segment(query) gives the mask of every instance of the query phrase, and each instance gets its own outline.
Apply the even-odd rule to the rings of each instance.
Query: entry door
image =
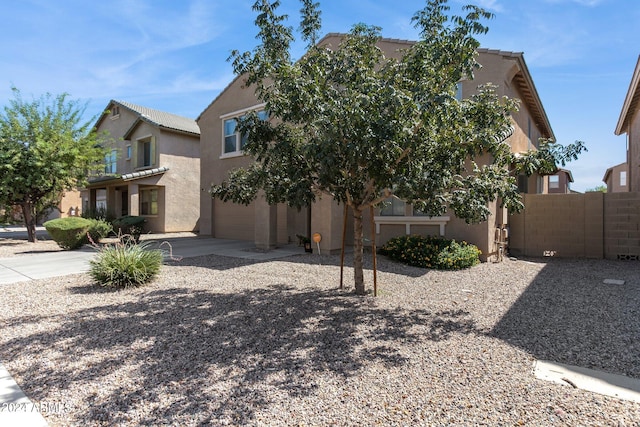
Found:
[[[128,191],[124,190],[126,191],[121,191],[121,215],[123,216],[128,215],[129,211],[129,204]]]

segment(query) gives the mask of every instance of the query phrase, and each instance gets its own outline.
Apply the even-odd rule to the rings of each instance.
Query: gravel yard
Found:
[[[536,379],[532,367],[534,359],[550,360],[640,378],[640,265],[636,262],[548,259],[484,264],[459,272],[425,271],[379,259],[379,298],[352,296],[351,269],[344,270],[348,290],[339,290],[339,256],[302,255],[261,264],[218,256],[185,259],[164,267],[157,281],[144,288],[114,292],[96,287],[85,274],[2,286],[0,306],[0,360],[32,400],[51,409],[43,415],[52,426],[131,425],[524,425],[639,426],[640,405]],[[625,285],[603,285],[606,278],[627,280]],[[371,288],[371,270],[364,275]]]

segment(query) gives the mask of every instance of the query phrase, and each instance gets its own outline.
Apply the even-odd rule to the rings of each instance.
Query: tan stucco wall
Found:
[[[629,144],[628,143],[627,163],[629,168],[628,173],[629,191],[635,192],[640,191],[640,109],[637,109],[634,113],[628,132]]]
[[[78,190],[70,190],[65,192],[62,198],[59,206],[60,212],[60,217],[79,216],[82,214],[82,203],[81,192]]]

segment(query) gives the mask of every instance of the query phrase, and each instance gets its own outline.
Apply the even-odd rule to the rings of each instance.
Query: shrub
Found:
[[[103,238],[108,236],[113,229],[112,225],[105,220],[101,219],[88,219],[91,223],[88,233],[92,241],[96,243],[100,241]]]
[[[113,222],[113,226],[118,235],[125,236],[130,236],[134,241],[138,243],[140,235],[144,229],[145,218],[140,216],[135,216],[127,215],[116,219]]]
[[[440,237],[432,236],[427,237],[416,235],[411,236],[402,236],[391,239],[380,248],[379,252],[393,259],[409,265],[423,268],[444,269],[450,269],[450,270],[467,268],[479,263],[479,256],[481,252],[476,246],[463,242],[458,242]]]
[[[67,218],[61,218],[48,221],[43,224],[47,231],[55,242],[63,249],[68,250],[77,249],[87,242],[87,233],[91,227],[92,224],[90,220],[78,217],[69,217]]]
[[[159,249],[148,249],[149,241],[140,244],[130,241],[120,241],[120,242],[102,247],[96,257],[90,261],[90,275],[102,286],[117,288],[137,287],[150,282],[159,272],[163,259],[163,252]]]
[[[83,211],[81,215],[83,218],[92,219],[100,219],[104,220],[108,222],[112,222],[114,220],[114,216],[104,207],[94,208],[88,209]]]

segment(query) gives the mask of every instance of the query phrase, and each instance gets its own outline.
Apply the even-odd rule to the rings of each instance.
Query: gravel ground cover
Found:
[[[487,263],[459,272],[426,271],[379,259],[379,297],[356,297],[350,293],[353,278],[350,269],[345,269],[346,290],[339,290],[339,256],[304,255],[263,263],[217,256],[184,259],[164,267],[159,277],[147,287],[115,292],[96,287],[86,274],[2,286],[0,305],[0,360],[32,400],[43,409],[50,426],[190,425],[368,425],[639,426],[640,405],[536,379],[533,374],[533,359],[551,360],[640,378],[640,265],[636,262],[546,259],[542,260],[507,260],[500,264]],[[625,279],[626,285],[604,285],[605,278]],[[371,270],[364,275],[370,286]]]

